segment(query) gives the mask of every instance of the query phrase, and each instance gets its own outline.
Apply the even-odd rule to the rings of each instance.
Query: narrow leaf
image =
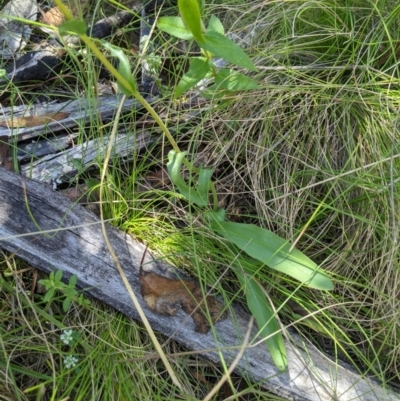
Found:
[[[42,285],[43,285],[47,288],[49,286],[50,280],[45,279],[41,279],[37,282]]]
[[[78,276],[77,278],[77,274],[76,276],[75,274],[71,276],[69,280],[69,287],[74,288],[77,282]]]
[[[254,65],[244,51],[235,43],[229,39],[217,32],[209,31],[204,34],[204,42],[197,41],[199,42],[199,46],[215,55],[215,56],[220,57],[231,63],[236,65],[240,67],[246,68],[253,71],[258,71]]]
[[[184,23],[181,17],[160,17],[157,22],[157,27],[161,30],[171,35],[184,40],[192,40],[193,36],[191,32],[186,28]]]
[[[234,92],[234,91],[251,90],[257,89],[259,88],[257,83],[243,74],[234,71],[230,69],[221,69],[218,73],[215,79],[215,83],[219,89],[223,89]]]
[[[63,271],[61,270],[57,270],[57,272],[55,274],[55,282],[58,283],[61,281],[63,275]]]
[[[63,302],[63,310],[64,312],[68,312],[68,310],[71,304],[71,299],[69,298],[65,298]]]
[[[197,42],[204,42],[204,39],[202,31],[202,25],[200,10],[199,5],[197,0],[178,0],[178,5],[180,14],[185,25],[190,31]]]
[[[234,244],[250,256],[264,263],[271,268],[289,275],[310,287],[322,290],[333,290],[333,284],[327,275],[310,259],[300,251],[295,248],[289,253],[291,245],[289,242],[270,231],[254,225],[230,222],[211,222],[212,229]]]
[[[121,92],[127,96],[131,96],[133,92],[137,91],[136,83],[132,74],[129,60],[123,51],[123,50],[105,41],[102,41],[103,46],[108,50],[109,50],[112,56],[118,58],[119,64],[118,71],[121,75],[127,82],[128,86],[126,86],[118,79],[118,86]]]
[[[87,30],[87,28],[86,23],[82,20],[72,20],[66,22],[59,26],[59,32],[61,36],[66,35],[71,33],[79,35],[85,35]]]
[[[46,303],[47,302],[53,297],[55,292],[55,288],[52,288],[48,290],[45,295],[43,299]]]
[[[213,173],[213,169],[209,169],[201,168],[199,172],[199,175],[197,185],[197,190],[199,194],[199,195],[206,203],[207,205],[208,201],[208,196],[211,178],[211,177]]]
[[[202,79],[207,75],[211,68],[210,61],[202,57],[197,58],[192,58],[190,62],[190,66],[188,72],[183,76],[181,80],[176,87],[174,95],[176,98],[180,97],[183,93],[187,91],[195,85]]]
[[[265,343],[275,364],[280,371],[284,371],[287,367],[287,358],[286,351],[283,339],[277,319],[268,302],[260,286],[253,278],[248,275],[236,270],[237,277],[245,291],[247,304],[252,314],[256,320],[259,328],[261,337],[266,337]]]

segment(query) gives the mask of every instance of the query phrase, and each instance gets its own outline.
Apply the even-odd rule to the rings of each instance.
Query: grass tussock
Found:
[[[232,220],[257,224],[295,242],[299,248],[329,273],[336,283],[332,294],[313,291],[263,266],[255,275],[263,283],[279,311],[283,324],[293,328],[337,360],[349,361],[361,374],[375,376],[384,384],[400,382],[400,328],[398,318],[400,303],[400,276],[398,248],[400,195],[399,190],[400,162],[399,127],[400,86],[400,42],[399,7],[396,1],[277,1],[244,3],[238,0],[227,4],[206,4],[206,14],[219,14],[227,31],[246,36],[251,31],[251,44],[246,50],[259,70],[252,76],[260,85],[260,90],[242,93],[224,102],[217,102],[191,126],[174,126],[181,149],[216,169],[216,186],[223,205]],[[36,273],[11,257],[3,255],[0,318],[0,393],[4,399],[131,399],[133,393],[155,400],[204,398],[224,372],[194,355],[179,355],[182,351],[177,344],[167,340],[165,350],[188,394],[176,393],[143,328],[107,307],[93,302],[89,308],[72,307],[66,315],[59,302],[45,303],[35,288]],[[192,214],[171,187],[143,189],[143,178],[162,167],[167,149],[157,144],[143,154],[134,154],[130,164],[116,164],[106,172],[104,216],[113,218],[116,225],[147,242],[164,257],[209,285],[215,284],[226,301],[244,302],[239,284],[229,270],[232,263],[246,263],[245,257],[233,253],[202,227],[195,210]],[[233,379],[225,393],[220,392],[215,399],[248,399],[277,399],[254,385]],[[65,347],[59,339],[63,328],[75,329],[80,335],[76,348]],[[179,116],[179,109],[166,91],[164,99],[168,116]],[[78,65],[74,67],[77,83],[97,74],[94,62],[88,73],[82,74]],[[79,96],[78,85],[65,84],[60,77],[59,84],[70,97]],[[79,360],[76,369],[65,369],[64,357],[72,352]],[[162,47],[162,56],[167,57],[168,47]],[[104,131],[92,128],[92,134]]]

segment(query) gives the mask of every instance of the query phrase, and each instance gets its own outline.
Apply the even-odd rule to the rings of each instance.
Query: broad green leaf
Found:
[[[176,87],[174,95],[176,98],[180,97],[183,93],[187,91],[195,85],[202,79],[205,77],[211,68],[210,61],[202,57],[192,58],[190,61],[190,66],[188,71],[182,78]]]
[[[171,150],[168,155],[169,160],[167,164],[168,172],[172,182],[176,185],[181,194],[187,199],[191,202],[195,203],[199,206],[206,206],[208,203],[208,199],[203,198],[198,192],[195,188],[188,186],[182,176],[181,172],[181,168],[182,164],[187,152],[176,152],[175,150]]]
[[[221,22],[216,16],[212,15],[210,19],[207,31],[213,31],[223,35],[225,34],[224,29],[224,28]]]
[[[55,288],[54,287],[50,289],[46,292],[46,293],[43,299],[46,303],[47,302],[53,297],[55,292]]]
[[[125,80],[129,86],[125,86],[119,79],[118,81],[118,86],[121,92],[127,96],[131,96],[133,92],[137,91],[136,83],[132,74],[129,60],[123,51],[123,50],[105,41],[102,41],[103,46],[108,50],[109,50],[112,56],[118,58],[119,64],[118,71]]]
[[[218,73],[215,79],[215,83],[219,88],[234,92],[234,91],[251,90],[257,89],[259,88],[257,83],[243,74],[234,71],[230,69],[221,69]]]
[[[259,328],[261,337],[266,337],[265,343],[275,364],[280,371],[284,371],[287,367],[287,358],[286,351],[283,339],[277,319],[268,302],[259,284],[249,275],[242,272],[237,269],[236,272],[237,276],[246,295],[247,304],[252,314],[256,320]],[[276,333],[272,337],[272,333]]]
[[[295,248],[290,252],[291,245],[289,242],[270,231],[254,225],[230,222],[225,221],[223,222],[211,222],[212,229],[234,244],[250,256],[264,263],[271,268],[289,275],[310,287],[322,290],[333,290],[333,284],[327,275],[310,259],[300,251]]]
[[[216,57],[220,57],[231,63],[236,65],[240,67],[246,68],[253,71],[258,71],[254,65],[244,51],[235,43],[229,39],[217,32],[211,31],[207,31],[204,35],[204,41],[202,42],[198,41],[199,46],[215,55]]]
[[[191,32],[186,28],[184,23],[181,17],[160,17],[157,22],[157,27],[161,30],[171,35],[184,40],[192,40],[193,36]]]
[[[200,42],[204,42],[204,39],[202,31],[203,24],[202,23],[199,5],[197,0],[178,0],[178,8],[185,26],[189,29],[196,41]]]
[[[61,36],[73,33],[79,35],[85,35],[87,31],[87,27],[85,22],[82,20],[72,20],[66,22],[59,26],[59,32]]]

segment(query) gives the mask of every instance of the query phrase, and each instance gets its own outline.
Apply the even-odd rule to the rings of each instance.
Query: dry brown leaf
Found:
[[[61,11],[57,7],[53,7],[46,12],[42,12],[42,22],[49,25],[54,26],[60,26],[64,21],[64,16]]]
[[[152,310],[161,314],[175,315],[180,307],[187,313],[191,314],[195,323],[195,332],[206,333],[210,330],[210,324],[203,311],[205,309],[207,310],[213,323],[219,320],[223,320],[227,317],[227,313],[223,311],[223,304],[214,297],[210,296],[204,297],[201,289],[194,281],[188,280],[171,279],[164,277],[152,272],[144,272],[141,265],[140,274],[141,292],[146,305]]]
[[[59,112],[57,113],[48,113],[38,116],[34,116],[18,117],[8,120],[0,121],[0,126],[13,128],[32,127],[43,125],[49,123],[53,121],[59,121],[65,119],[71,113],[65,112]]]

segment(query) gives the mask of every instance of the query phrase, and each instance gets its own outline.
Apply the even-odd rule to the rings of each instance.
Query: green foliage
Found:
[[[257,83],[243,74],[236,72],[231,69],[221,69],[215,79],[215,85],[220,89],[225,89],[226,91],[233,92],[241,90],[253,90],[258,89]]]
[[[282,335],[280,333],[280,328],[274,313],[269,304],[259,283],[256,282],[249,271],[236,269],[236,274],[246,295],[247,304],[258,325],[260,331],[260,335],[265,338],[265,342],[273,360],[278,369],[282,371],[286,369],[287,365],[287,356]]]
[[[175,98],[177,98],[194,86],[202,79],[207,75],[212,67],[212,62],[208,59],[204,57],[198,57],[190,59],[190,66],[188,72],[183,76],[181,80],[176,87],[174,94]]]
[[[85,22],[81,20],[72,20],[64,23],[60,26],[59,27],[59,31],[61,35],[65,35],[73,33],[74,34],[81,35],[85,35],[87,30],[87,26]]]
[[[73,32],[79,35],[86,44],[116,78],[121,91],[128,96],[132,95],[143,104],[160,126],[173,147],[168,156],[168,171],[172,181],[182,195],[190,202],[206,209],[209,203],[209,191],[212,190],[214,202],[212,213],[204,209],[204,214],[211,228],[242,251],[272,268],[290,275],[304,284],[318,289],[331,290],[333,286],[329,278],[318,270],[317,265],[298,250],[290,248],[290,243],[269,231],[253,225],[226,222],[224,209],[217,211],[217,198],[212,180],[213,169],[197,168],[186,158],[187,152],[181,152],[169,131],[154,110],[139,93],[131,71],[129,60],[122,50],[106,42],[102,42],[104,47],[119,60],[118,72],[97,48],[93,41],[85,35],[86,26],[71,20],[62,27],[61,32]],[[207,91],[207,97],[223,97],[240,91],[258,89],[257,83],[244,75],[228,68],[217,69],[212,62],[211,57],[219,57],[237,66],[254,71],[258,71],[251,60],[239,46],[224,35],[223,25],[217,17],[212,16],[206,30],[201,17],[202,5],[196,0],[177,0],[181,17],[172,17],[160,18],[157,25],[159,29],[179,38],[187,40],[195,40],[202,51],[202,57],[192,58],[188,72],[183,77],[175,89],[174,96],[178,97],[204,79],[210,77],[214,78],[214,83]],[[257,322],[261,335],[265,338],[266,344],[278,369],[283,371],[287,366],[286,352],[276,316],[268,303],[260,285],[255,281],[251,268],[245,271],[236,269],[236,273],[246,295],[247,303]],[[56,290],[63,292],[66,297],[63,306],[66,311],[71,302],[77,298],[77,292],[74,288],[76,281],[71,278],[68,287],[61,282],[62,273],[51,274],[49,280],[42,280],[48,291],[45,297],[46,302],[53,298]],[[183,164],[188,168],[191,181],[187,184],[181,171]]]
[[[237,91],[258,89],[257,83],[244,75],[227,68],[216,71],[211,61],[212,56],[220,57],[233,64],[254,71],[258,70],[242,49],[232,41],[224,36],[224,30],[221,22],[213,15],[206,32],[204,29],[197,0],[179,0],[178,4],[182,20],[175,17],[163,19],[158,25],[159,29],[179,38],[190,38],[190,32],[203,52],[203,57],[193,58],[188,71],[183,77],[175,89],[175,97],[178,97],[198,83],[202,79],[211,74],[216,82],[207,91],[207,96],[211,97],[215,95],[222,97]],[[205,213],[212,229],[253,258],[276,270],[286,273],[305,285],[322,290],[331,290],[333,285],[330,279],[318,269],[317,265],[297,249],[292,249],[289,242],[269,231],[253,225],[228,222],[224,220],[226,213],[214,204],[214,213]],[[270,307],[260,286],[252,277],[250,270],[245,272],[237,270],[237,276],[245,292],[248,306],[256,320],[262,336],[266,338],[265,342],[278,369],[285,370],[287,366],[287,358],[282,335],[279,329],[278,320]],[[181,172],[182,164],[189,166],[190,174],[197,170],[186,159],[187,152],[179,152],[173,150],[168,155],[169,161],[167,165],[170,178],[181,194],[189,201],[201,207],[207,207],[209,189],[214,187],[211,181],[212,170],[199,168],[197,186],[187,184]]]
[[[270,231],[251,224],[245,224],[226,221],[221,222],[211,222],[212,229],[234,244],[253,258],[260,261],[271,268],[289,275],[309,287],[321,290],[332,290],[333,286],[332,282],[318,267],[313,261],[296,248],[291,249],[291,243]]]
[[[72,302],[75,302],[82,306],[88,306],[90,303],[83,295],[78,293],[78,292],[75,288],[77,281],[77,275],[72,275],[69,280],[69,284],[65,284],[61,281],[63,274],[62,270],[58,270],[57,272],[51,272],[48,279],[43,279],[39,280],[39,283],[45,286],[47,291],[43,298],[44,302],[51,302],[55,295],[56,291],[60,292],[64,295],[63,308],[64,312],[67,312]]]
[[[172,181],[177,187],[182,195],[191,202],[195,203],[199,206],[207,206],[208,202],[208,196],[210,181],[213,170],[211,169],[200,169],[198,174],[197,189],[192,186],[187,185],[181,173],[181,167],[187,152],[178,152],[171,150],[168,155],[169,161],[167,164],[168,172]]]
[[[210,30],[204,34],[204,41],[198,45],[215,56],[220,57],[240,67],[250,69],[248,70],[257,71],[257,69],[243,50],[235,43],[220,33],[216,32]]]
[[[193,40],[193,35],[190,30],[187,29],[181,17],[160,17],[157,22],[157,26],[163,31],[180,39],[189,40]]]
[[[235,43],[224,35],[224,29],[220,20],[214,14],[210,19],[207,30],[205,30],[197,0],[180,0],[178,3],[181,17],[168,17],[160,18],[157,24],[159,29],[181,39],[190,40],[194,39],[202,50],[203,57],[199,58],[192,58],[189,70],[182,78],[175,90],[174,95],[177,98],[193,87],[204,78],[209,75],[215,78],[215,86],[213,86],[206,91],[206,97],[222,97],[240,91],[257,89],[258,85],[255,81],[230,69],[226,69],[216,70],[211,60],[212,57],[220,57],[227,61],[240,67],[255,71],[257,70],[253,63],[243,50]]]
[[[118,72],[126,82],[126,83],[119,79],[118,80],[118,86],[121,92],[127,96],[131,96],[132,92],[136,92],[137,88],[135,80],[132,74],[130,63],[128,58],[123,51],[123,50],[105,41],[102,41],[103,46],[108,50],[109,50],[112,56],[118,58],[119,63]]]
[[[199,4],[197,0],[178,0],[178,5],[181,16],[184,24],[193,35],[193,36],[197,42],[204,42],[203,32],[203,24],[201,18],[200,9]]]
[[[224,221],[225,211],[221,209],[217,211],[205,213],[211,229],[220,235],[253,258],[276,270],[289,275],[306,285],[313,288],[323,290],[333,290],[333,284],[327,275],[322,272],[314,262],[296,248],[291,249],[289,242],[270,231],[251,224],[239,223]],[[278,369],[285,370],[287,366],[287,359],[283,339],[276,316],[271,309],[260,286],[252,277],[252,272],[248,270],[244,272],[236,269],[237,276],[245,292],[248,306],[256,320],[262,336],[266,338],[266,345]],[[201,206],[207,206],[208,193],[211,183],[212,170],[200,169],[197,188],[187,185],[181,172],[182,164],[187,152],[178,153],[172,150],[169,155],[168,170],[172,181],[177,187],[181,194],[189,201]],[[213,205],[215,210],[217,205]]]
[[[207,32],[212,31],[216,32],[222,35],[226,34],[223,26],[221,22],[216,16],[212,15],[210,18],[209,24],[207,30]]]

